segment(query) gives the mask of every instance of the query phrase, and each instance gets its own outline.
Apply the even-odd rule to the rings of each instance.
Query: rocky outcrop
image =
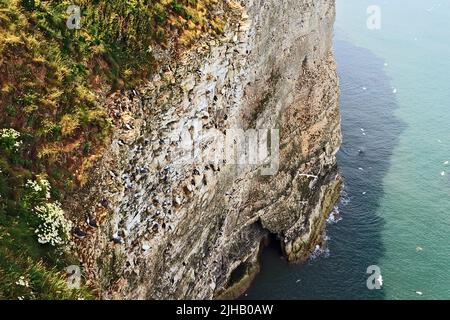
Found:
[[[331,49],[335,6],[332,0],[243,0],[229,3],[228,22],[224,37],[204,40],[177,59],[160,57],[166,61],[150,82],[139,89],[112,96],[109,106],[117,128],[113,141],[85,188],[66,203],[66,208],[79,221],[78,226],[90,234],[76,243],[79,257],[90,282],[100,288],[99,295],[104,298],[234,298],[246,288],[258,269],[258,255],[269,234],[277,237],[286,256],[292,261],[303,261],[321,240],[325,219],[339,196],[340,183],[335,157],[341,141],[337,77]],[[84,215],[96,220],[98,228],[89,227],[84,221]]]

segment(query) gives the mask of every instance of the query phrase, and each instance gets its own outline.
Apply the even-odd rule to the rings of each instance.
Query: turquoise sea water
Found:
[[[338,0],[334,47],[341,85],[341,104],[344,141],[338,160],[345,182],[344,201],[338,206],[343,219],[337,223],[328,225],[328,248],[324,254],[302,265],[290,265],[281,259],[277,248],[270,248],[262,255],[262,270],[253,285],[243,298],[272,299],[450,299],[450,164],[445,163],[450,160],[450,0],[379,0],[375,1],[355,0]],[[381,290],[368,290],[366,268],[371,265],[379,265],[384,281]],[[369,30],[366,25],[368,6],[377,4],[381,10],[381,30]]]

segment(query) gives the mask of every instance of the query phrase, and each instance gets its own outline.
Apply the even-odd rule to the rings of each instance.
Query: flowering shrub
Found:
[[[43,178],[39,177],[35,180],[28,180],[25,185],[27,191],[26,202],[28,207],[31,208],[34,215],[37,219],[37,228],[34,230],[38,237],[38,242],[42,244],[46,244],[48,243],[54,246],[60,245],[66,243],[70,236],[71,222],[66,219],[63,211],[59,202],[49,202],[51,197],[50,190],[51,187],[49,181]]]
[[[70,221],[65,218],[64,213],[59,202],[53,203],[46,203],[42,205],[39,205],[34,208],[34,211],[41,222],[34,232],[37,234],[39,243],[44,244],[48,243],[53,246],[60,245],[66,243],[70,236],[70,231],[72,226]]]
[[[8,151],[18,151],[18,150],[22,144],[22,142],[20,139],[20,133],[14,129],[10,128],[8,129],[1,129],[0,132],[0,146]]]

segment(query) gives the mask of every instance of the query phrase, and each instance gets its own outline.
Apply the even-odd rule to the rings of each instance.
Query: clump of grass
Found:
[[[7,225],[1,225],[0,230],[0,299],[93,299],[92,295],[84,288],[72,289],[67,286],[67,279],[63,268],[60,264],[64,257],[57,257],[51,262],[56,264],[51,266],[49,262],[49,252],[44,249],[38,250],[34,243],[35,239],[27,232],[25,226],[20,226],[20,222],[12,220],[13,226]],[[9,238],[13,236],[19,237],[22,243],[18,244],[9,243],[5,238]],[[2,218],[2,223],[7,222]]]

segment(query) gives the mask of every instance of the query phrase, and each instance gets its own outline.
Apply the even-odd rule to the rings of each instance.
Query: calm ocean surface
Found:
[[[289,265],[282,259],[276,248],[268,248],[262,256],[262,270],[253,285],[243,298],[262,299],[450,299],[450,163],[450,99],[450,0],[379,0],[375,1],[355,0],[338,0],[334,47],[341,85],[341,106],[344,141],[338,157],[339,166],[345,179],[345,191],[339,210],[343,219],[337,223],[327,225],[328,247],[322,255],[302,265]],[[380,267],[383,279],[382,290],[368,290],[366,268],[372,264]],[[366,25],[368,6],[377,4],[381,10],[381,30],[369,30]]]

